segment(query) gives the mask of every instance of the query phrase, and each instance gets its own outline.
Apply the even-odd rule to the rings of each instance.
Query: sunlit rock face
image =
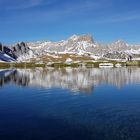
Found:
[[[68,39],[70,40],[79,42],[84,41],[85,41],[89,43],[94,43],[92,35],[84,35],[80,36],[74,35]]]
[[[92,36],[87,34],[88,35],[74,35],[65,40],[62,40],[57,42],[47,41],[27,42],[28,43],[23,42],[15,44],[11,46],[5,46],[7,51],[3,51],[3,45],[1,43],[0,46],[0,53],[2,50],[4,54],[9,55],[1,57],[3,55],[1,52],[0,55],[0,60],[6,61],[8,59],[2,59],[3,57],[7,57],[16,58],[15,61],[21,61],[19,62],[28,61],[33,61],[33,59],[36,63],[40,58],[47,57],[51,54],[51,57],[54,58],[58,55],[65,54],[73,54],[77,56],[82,56],[84,57],[88,55],[91,58],[96,59],[94,58],[103,59],[127,59],[128,56],[130,56],[135,60],[140,60],[140,45],[130,45],[125,42],[121,40],[119,40],[110,44],[104,44],[98,43],[94,41]]]
[[[32,51],[33,49],[34,54],[38,56],[45,55],[47,53],[73,53],[79,55],[86,53],[94,47],[96,46],[93,41],[93,39],[91,35],[84,35],[80,36],[74,35],[72,36],[66,40],[64,40],[57,42],[46,41],[40,42],[36,42],[28,43],[28,47],[29,46]]]
[[[121,88],[127,84],[135,83],[139,83],[140,81],[140,77],[139,72],[140,74],[140,68],[134,68],[130,67],[132,68],[100,68],[102,69],[96,68],[93,69],[75,68],[55,69],[53,68],[42,69],[40,68],[33,70],[29,69],[15,70],[1,70],[0,73],[0,85],[3,86],[6,84],[11,83],[21,86],[35,87],[46,88],[46,89],[51,88],[57,88],[68,89],[76,93],[81,92],[89,94],[94,93],[94,88],[95,86],[99,86],[102,84],[106,84],[110,85],[115,86],[118,88]]]

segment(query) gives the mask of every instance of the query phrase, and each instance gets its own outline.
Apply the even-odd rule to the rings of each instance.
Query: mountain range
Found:
[[[47,41],[27,42],[22,42],[12,45],[7,46],[0,43],[0,61],[3,62],[35,62],[39,63],[46,62],[58,62],[75,61],[96,60],[100,59],[119,60],[125,60],[129,58],[130,57],[135,60],[140,60],[140,46],[139,44],[135,45],[130,45],[123,41],[124,40],[119,40],[113,43],[107,44],[103,44],[95,42],[92,36],[87,34],[88,35],[80,35],[82,36],[74,35],[72,36],[66,40],[62,40],[57,42]]]

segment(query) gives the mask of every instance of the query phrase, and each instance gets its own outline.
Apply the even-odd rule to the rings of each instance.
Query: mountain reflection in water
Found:
[[[95,86],[97,86],[101,84],[106,84],[115,86],[119,88],[123,87],[127,84],[136,83],[140,83],[140,68],[133,67],[130,67],[126,68],[100,68],[102,69],[96,68],[64,68],[58,69],[52,68],[48,68],[42,69],[44,68],[28,69],[18,69],[0,70],[0,85],[1,87],[5,85],[6,84],[14,84],[20,86],[36,87],[47,88],[45,89],[52,88],[57,88],[68,89],[75,92],[83,92],[89,94],[93,93],[94,87]]]

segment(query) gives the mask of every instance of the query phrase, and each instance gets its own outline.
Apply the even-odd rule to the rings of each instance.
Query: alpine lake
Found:
[[[1,68],[0,71],[0,140],[140,140],[140,67],[136,66],[131,66],[125,67],[112,68],[108,67],[104,68],[80,67],[51,67],[21,68]]]

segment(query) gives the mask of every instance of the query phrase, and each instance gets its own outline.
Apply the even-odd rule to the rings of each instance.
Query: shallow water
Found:
[[[0,140],[73,140],[125,140],[140,140],[140,68],[132,67],[126,68],[75,68],[54,69],[52,68],[43,69],[39,68],[33,70],[29,69],[21,69],[0,70]]]

